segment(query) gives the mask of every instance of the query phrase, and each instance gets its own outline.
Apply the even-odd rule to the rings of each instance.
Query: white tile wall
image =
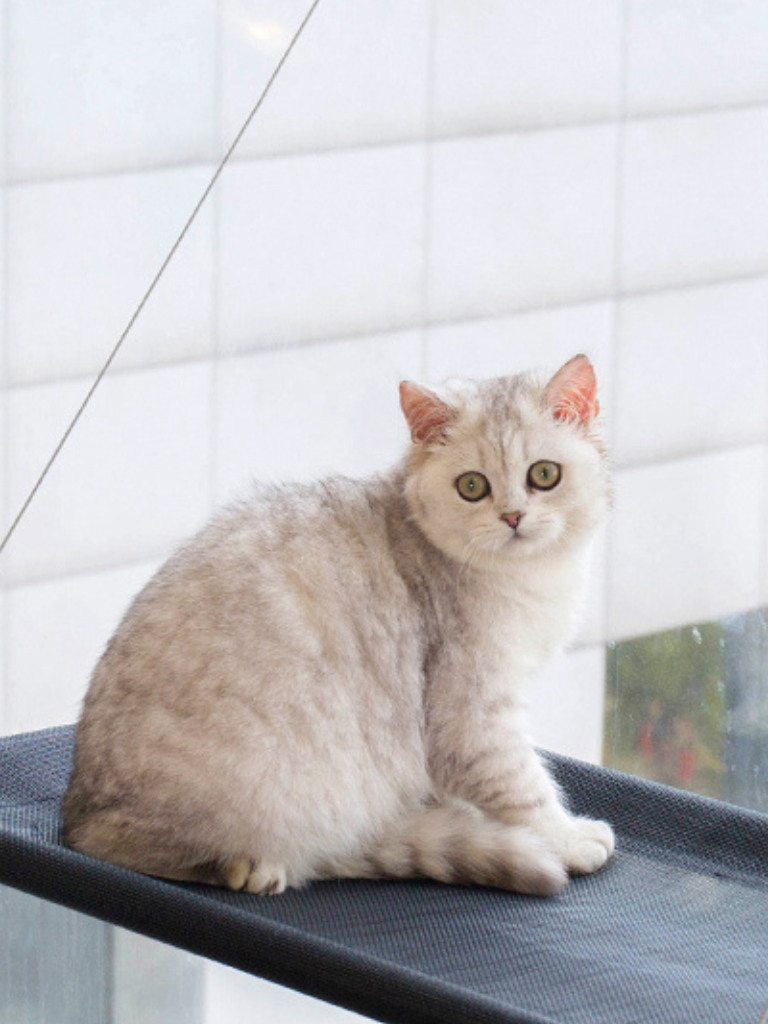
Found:
[[[696,0],[630,0],[627,48],[627,101],[629,110],[635,114],[743,104],[765,103],[768,99],[768,20],[763,0]]]
[[[619,340],[616,379],[616,413],[614,427],[614,455],[620,463],[659,460],[708,449],[766,439],[766,398],[768,394],[768,280],[757,279],[625,300],[620,304]]]
[[[618,471],[616,483],[616,507],[612,521],[609,567],[609,634],[616,638],[645,634],[686,624],[705,621],[757,606],[760,592],[760,554],[764,540],[764,483],[765,445],[749,445],[738,449]]]
[[[429,316],[437,321],[494,315],[523,307],[559,303],[609,294],[613,280],[614,208],[616,132],[611,125],[447,141],[434,144],[430,198],[429,291]]]
[[[211,159],[215,142],[216,0],[126,0],[106,5],[97,0],[71,0],[65,5],[52,5],[44,0],[7,0],[8,18],[7,76],[8,170],[13,180],[74,174],[87,175],[108,171]]]
[[[336,343],[221,360],[217,370],[216,499],[221,503],[246,490],[253,478],[270,481],[307,480],[334,473],[361,476],[386,469],[401,457],[409,438],[399,405],[398,384],[403,379],[418,377],[420,353],[420,332],[409,331],[376,338],[350,339]]]
[[[529,692],[531,732],[535,744],[542,748],[595,763],[600,763],[602,750],[603,724],[603,705],[605,686],[605,649],[601,646],[562,653],[547,664],[531,683]]]
[[[435,3],[434,70],[434,131],[444,134],[466,134],[615,117],[619,106],[621,6],[620,0],[595,0],[587,4],[575,4],[566,0],[540,0],[536,3],[510,3],[505,0],[487,0],[481,5],[459,2]]]
[[[210,168],[188,168],[65,181],[41,182],[8,188],[8,289],[8,362],[11,383],[17,384],[96,372],[106,359],[173,244],[210,178]],[[213,306],[213,207],[206,205],[144,310],[120,356],[120,366],[141,366],[209,355],[212,350]]]
[[[426,116],[430,0],[389,0],[385,5],[375,0],[323,0],[313,15],[280,78],[237,150],[239,159],[258,154],[330,149],[422,138]],[[310,5],[306,0],[222,0],[222,148],[236,135]]]
[[[28,512],[6,553],[6,570],[14,583],[162,556],[202,523],[210,511],[210,426],[211,366],[193,363],[178,367],[125,373],[106,379]],[[86,381],[14,389],[9,396],[10,456],[8,478],[9,505],[18,508],[64,427],[83,397]]]
[[[15,587],[7,591],[8,641],[5,656],[8,673],[14,684],[9,695],[5,727],[8,732],[33,730],[76,720],[90,675],[108,640],[133,597],[156,569],[156,563],[146,563],[125,568],[84,575],[74,575],[55,580]]]
[[[422,307],[424,153],[422,144],[271,160],[232,166],[222,187],[220,239],[220,337],[223,351],[232,352],[312,338],[335,337],[366,331],[389,329],[418,322]]]
[[[80,678],[87,658],[89,601],[110,574],[131,576],[130,561],[159,558],[203,520],[211,504],[244,489],[250,476],[305,479],[326,472],[366,473],[396,459],[406,438],[395,391],[398,378],[504,374],[532,364],[555,366],[582,349],[595,359],[608,428],[620,466],[617,507],[607,540],[596,547],[593,593],[577,650],[553,665],[540,690],[545,713],[562,677],[589,679],[580,708],[563,701],[584,728],[568,734],[568,715],[539,741],[597,758],[601,730],[599,648],[607,635],[631,635],[708,617],[768,598],[767,490],[754,466],[768,432],[768,75],[764,58],[768,13],[759,0],[696,0],[597,0],[587,7],[556,0],[530,5],[434,0],[324,0],[141,322],[0,565],[9,616],[7,659],[20,678],[45,677],[33,633],[38,616],[58,645],[72,645],[68,679]],[[114,343],[209,177],[213,156],[230,141],[308,6],[298,0],[121,0],[105,8],[95,0],[74,0],[59,12],[37,0],[7,0],[5,104],[10,179],[5,301],[9,460],[0,491],[0,515],[18,506],[94,372]],[[58,612],[71,586],[73,612]],[[5,689],[24,705],[13,677]]]
[[[768,271],[768,191],[764,185],[768,174],[768,108],[751,109],[629,122],[625,130],[620,276],[623,288],[632,290],[658,288]]]

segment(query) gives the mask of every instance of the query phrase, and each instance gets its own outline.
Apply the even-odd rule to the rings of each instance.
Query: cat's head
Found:
[[[413,518],[435,546],[454,559],[474,566],[502,567],[510,561],[584,542],[602,519],[608,506],[608,465],[599,427],[595,374],[587,356],[575,356],[548,381],[530,373],[479,382],[453,382],[436,391],[410,382],[401,383],[401,405],[411,432],[406,494]]]

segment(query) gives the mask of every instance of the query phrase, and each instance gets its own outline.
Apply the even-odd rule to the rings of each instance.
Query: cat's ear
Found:
[[[412,440],[416,443],[426,444],[438,442],[445,434],[447,428],[454,416],[454,410],[433,392],[422,386],[409,381],[403,381],[400,385],[400,403],[409,427]]]
[[[556,419],[560,421],[567,421],[587,426],[599,413],[599,404],[597,398],[597,382],[592,364],[585,355],[577,355],[568,362],[555,374],[546,387],[544,395],[545,402]]]

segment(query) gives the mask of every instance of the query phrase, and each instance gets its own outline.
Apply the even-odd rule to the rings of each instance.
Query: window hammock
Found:
[[[272,898],[154,879],[89,858],[61,845],[60,803],[70,770],[74,728],[63,727],[0,740],[0,882],[377,1019],[401,1024],[765,1024],[768,998],[768,817],[565,758],[550,756],[551,765],[576,812],[612,820],[618,835],[618,852],[608,866],[595,875],[574,879],[562,895],[548,899],[429,882],[357,881],[322,882]]]

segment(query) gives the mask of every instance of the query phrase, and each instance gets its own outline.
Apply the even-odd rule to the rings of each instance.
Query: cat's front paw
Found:
[[[603,821],[576,817],[570,819],[569,826],[564,839],[563,859],[570,874],[579,875],[593,873],[602,867],[612,854],[615,848],[615,837],[611,826]]]

